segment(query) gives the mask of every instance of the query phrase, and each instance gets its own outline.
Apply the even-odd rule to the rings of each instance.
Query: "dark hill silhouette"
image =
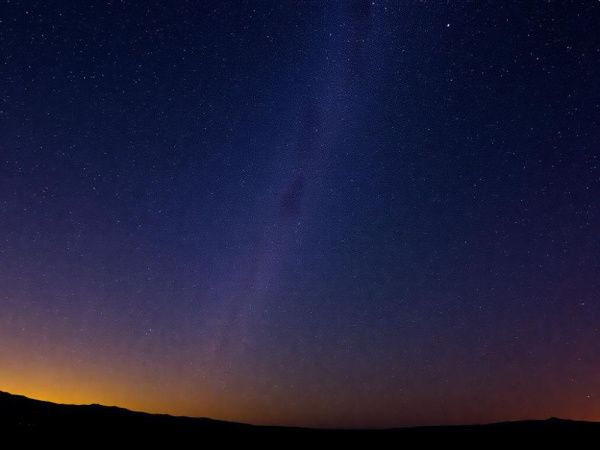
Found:
[[[31,399],[23,396],[0,392],[0,437],[14,436],[44,438],[59,438],[66,441],[73,439],[90,443],[102,439],[119,440],[132,439],[137,442],[157,439],[180,440],[188,443],[190,438],[218,437],[228,439],[244,439],[260,437],[275,437],[282,442],[298,443],[307,438],[319,441],[330,439],[346,443],[403,442],[415,439],[420,441],[433,439],[445,443],[447,438],[468,438],[487,439],[508,438],[521,442],[525,438],[556,443],[556,438],[586,438],[600,437],[600,423],[565,420],[556,418],[477,425],[402,428],[379,430],[328,430],[270,426],[259,426],[201,418],[184,417],[136,412],[117,407],[97,405],[65,405]]]

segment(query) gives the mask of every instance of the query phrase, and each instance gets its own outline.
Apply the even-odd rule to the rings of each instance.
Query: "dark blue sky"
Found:
[[[600,419],[600,238],[600,83],[600,7],[597,2],[270,2],[116,1],[110,2],[10,1],[0,8],[0,281],[0,389],[61,401],[112,403],[141,409],[267,423],[331,426],[379,426],[471,422],[547,416]]]

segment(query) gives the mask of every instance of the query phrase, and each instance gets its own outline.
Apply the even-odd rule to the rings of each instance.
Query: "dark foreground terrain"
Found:
[[[70,442],[94,444],[104,440],[121,443],[126,440],[157,443],[165,439],[171,444],[179,442],[190,448],[202,441],[189,439],[218,438],[223,441],[238,440],[247,443],[254,439],[276,439],[279,443],[294,444],[311,441],[318,442],[331,441],[347,444],[380,444],[391,447],[397,447],[417,441],[421,442],[434,441],[444,444],[459,440],[475,440],[492,444],[508,440],[519,443],[525,440],[539,443],[543,441],[556,444],[560,439],[567,445],[582,438],[581,442],[596,442],[600,435],[600,423],[575,421],[552,418],[547,420],[508,422],[478,425],[403,428],[380,430],[322,430],[295,428],[258,426],[200,418],[179,417],[130,411],[122,408],[93,405],[64,405],[30,399],[26,397],[0,392],[0,436],[42,439],[52,441],[58,439],[65,444]]]

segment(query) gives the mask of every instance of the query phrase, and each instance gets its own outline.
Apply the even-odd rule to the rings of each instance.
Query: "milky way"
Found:
[[[320,426],[392,426],[475,422],[555,416],[600,420],[600,239],[599,123],[600,9],[596,2],[471,4],[439,2],[180,2],[16,2],[1,6],[0,141],[0,390],[61,402],[115,404],[136,409],[262,423]]]

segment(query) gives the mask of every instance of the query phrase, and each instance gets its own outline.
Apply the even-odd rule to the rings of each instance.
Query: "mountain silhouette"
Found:
[[[117,407],[94,404],[88,405],[66,405],[37,400],[0,391],[0,436],[29,438],[58,439],[66,443],[71,441],[89,444],[100,441],[121,442],[159,442],[166,439],[172,444],[178,442],[191,442],[188,440],[219,437],[222,442],[236,440],[247,443],[256,438],[275,438],[282,443],[296,443],[331,440],[341,443],[363,444],[423,441],[450,442],[446,439],[475,439],[496,443],[498,439],[508,438],[515,442],[521,442],[526,438],[539,443],[545,441],[556,443],[558,439],[591,438],[600,437],[600,422],[575,421],[556,418],[496,423],[481,425],[435,426],[373,430],[342,430],[301,428],[274,426],[260,426],[202,418],[195,418],[137,412]]]

